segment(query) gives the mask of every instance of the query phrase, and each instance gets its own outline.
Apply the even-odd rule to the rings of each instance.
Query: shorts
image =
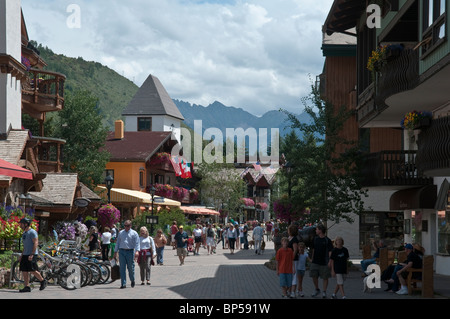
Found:
[[[29,259],[29,255],[23,255],[21,258],[20,264],[19,266],[19,270],[25,272],[33,272],[38,270],[37,260],[37,256],[33,254],[33,258],[30,262]]]
[[[195,237],[194,240],[195,243],[201,243],[202,241],[202,240],[201,236],[197,236],[199,237]]]
[[[213,237],[207,237],[207,238],[206,242],[207,246],[215,246],[215,241]]]
[[[346,274],[336,274],[337,285],[343,285],[346,278]]]
[[[280,273],[279,276],[280,287],[288,287],[288,288],[292,286],[292,280],[293,274],[291,273]]]
[[[297,269],[296,272],[297,276],[302,276],[302,278],[305,274],[305,270],[303,270]]]
[[[313,263],[311,263],[310,268],[310,277],[316,278],[319,277],[322,279],[327,279],[331,277],[331,272],[330,268],[326,265],[320,265]]]
[[[185,256],[187,255],[187,251],[186,248],[177,248],[177,256]]]

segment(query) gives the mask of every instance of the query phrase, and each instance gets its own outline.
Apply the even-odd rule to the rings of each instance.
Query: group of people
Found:
[[[397,264],[391,264],[381,273],[381,279],[387,284],[387,288],[385,291],[393,292],[400,295],[404,295],[408,294],[408,289],[406,284],[407,270],[410,268],[422,268],[422,256],[424,252],[423,249],[415,249],[412,244],[406,244],[404,248],[406,255],[406,260],[399,260]],[[372,242],[375,252],[372,257],[361,261],[361,268],[366,276],[368,265],[375,264],[380,256],[380,249],[387,247],[383,239]],[[415,272],[411,275],[416,279],[421,279],[421,272]]]
[[[114,260],[119,259],[121,288],[126,288],[126,270],[131,281],[131,287],[135,287],[135,263],[136,261],[140,269],[140,273],[141,285],[145,285],[145,280],[147,285],[151,285],[150,280],[151,270],[151,266],[155,264],[155,257],[157,265],[163,265],[163,258],[164,248],[167,242],[167,239],[160,228],[158,229],[155,238],[152,238],[149,234],[148,229],[144,226],[140,228],[139,233],[132,229],[132,222],[128,219],[124,224],[124,229],[119,232],[117,238],[114,251]]]
[[[336,277],[337,284],[332,295],[333,300],[337,298],[337,294],[339,291],[345,300],[344,283],[348,271],[347,264],[349,257],[348,249],[344,247],[344,241],[342,237],[335,237],[334,244],[326,235],[326,227],[321,224],[316,227],[316,233],[311,248],[311,256],[306,252],[304,243],[298,241],[298,229],[296,225],[290,225],[288,228],[288,237],[283,237],[281,242],[283,246],[276,252],[276,269],[279,279],[283,298],[289,298],[304,297],[302,285],[304,276],[306,271],[306,261],[310,262],[310,277],[312,278],[315,290],[311,297],[316,297],[320,295],[321,291],[319,287],[319,278],[322,278],[322,298],[327,298],[326,293],[330,276]]]

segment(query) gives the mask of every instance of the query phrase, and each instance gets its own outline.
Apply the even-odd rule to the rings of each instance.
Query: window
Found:
[[[145,177],[144,179],[145,174],[145,170],[144,168],[140,168],[139,173],[139,182],[140,188],[144,188],[145,186]]]
[[[150,117],[141,117],[139,118],[138,119],[138,131],[151,131],[152,129],[152,118]]]
[[[104,181],[106,177],[107,176],[109,175],[114,178],[114,170],[110,169],[106,169],[106,171],[105,169],[102,175],[102,181]]]
[[[422,39],[423,44],[422,47],[422,57],[426,56],[426,53],[430,52],[444,41],[446,37],[446,0],[423,0],[423,16]]]

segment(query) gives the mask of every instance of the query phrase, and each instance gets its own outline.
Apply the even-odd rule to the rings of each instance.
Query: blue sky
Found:
[[[50,48],[56,53],[102,63],[133,81],[140,86],[150,73],[159,78],[172,98],[207,106],[217,100],[229,106],[235,106],[259,116],[270,110],[282,108],[298,113],[302,108],[301,99],[309,93],[310,79],[321,73],[324,61],[321,50],[322,35],[321,29],[333,1],[329,0],[163,0],[96,1],[82,0],[22,0],[22,6],[30,38]],[[76,6],[76,10],[68,10],[71,4]]]

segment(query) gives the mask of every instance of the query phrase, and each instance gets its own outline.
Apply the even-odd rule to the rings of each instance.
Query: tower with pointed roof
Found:
[[[181,130],[180,132],[181,122],[185,119],[175,104],[158,78],[153,75],[149,76],[135,95],[122,114],[125,119],[125,132],[146,131],[157,131],[172,132],[178,142],[180,142]]]

